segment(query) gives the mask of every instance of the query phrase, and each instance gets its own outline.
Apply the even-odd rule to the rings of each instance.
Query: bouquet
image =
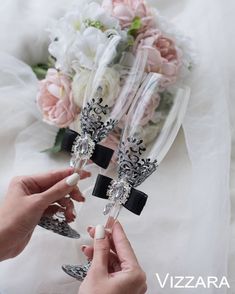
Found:
[[[99,90],[104,102],[110,105],[114,104],[135,59],[138,50],[144,49],[147,53],[147,60],[145,70],[146,74],[151,73],[158,73],[162,76],[159,88],[152,96],[150,102],[144,106],[145,110],[141,122],[142,133],[147,144],[152,142],[158,135],[170,110],[173,103],[177,87],[189,74],[193,64],[191,57],[191,50],[189,40],[176,31],[165,19],[160,16],[157,10],[150,6],[143,0],[110,0],[96,1],[78,0],[72,8],[50,28],[49,60],[48,64],[40,64],[33,67],[34,71],[41,80],[37,99],[37,103],[44,121],[59,128],[54,147],[47,149],[55,153],[61,151],[61,144],[65,130],[68,128],[80,132],[80,116],[84,98],[87,88],[87,84],[112,36],[119,36],[121,40],[116,49],[115,60],[106,69],[99,86]],[[115,129],[102,143],[113,149],[117,148],[125,121],[125,115]]]

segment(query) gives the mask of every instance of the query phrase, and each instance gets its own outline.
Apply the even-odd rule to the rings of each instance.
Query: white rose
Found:
[[[91,71],[87,70],[83,69],[85,70],[82,70],[74,76],[72,84],[72,90],[75,103],[81,107],[83,107],[83,104],[85,96],[86,88],[88,84],[89,80],[91,76]]]
[[[103,99],[103,103],[112,106],[114,103],[119,94],[120,90],[120,77],[119,72],[115,70],[112,68],[107,68],[101,80],[99,85],[100,89],[100,94]],[[92,72],[88,70],[82,70],[74,76],[73,82],[72,85],[72,89],[75,102],[79,107],[83,106],[86,89],[86,87],[91,76]],[[88,97],[88,99],[94,98],[92,97]]]

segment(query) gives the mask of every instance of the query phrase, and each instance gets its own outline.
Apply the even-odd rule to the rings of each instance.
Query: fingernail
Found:
[[[98,225],[96,226],[95,235],[95,239],[97,240],[106,238],[105,237],[105,230],[103,225]]]
[[[109,234],[111,234],[112,233],[112,229],[106,228],[105,231]]]
[[[84,251],[87,246],[86,245],[82,245],[81,248],[82,252],[84,252]]]
[[[88,232],[91,232],[89,231],[95,227],[91,225],[89,225],[87,229]]]
[[[66,179],[66,181],[67,185],[71,186],[75,186],[78,182],[80,179],[80,177],[78,173],[75,173],[73,174]]]
[[[75,208],[73,208],[73,214],[76,219],[77,215]]]

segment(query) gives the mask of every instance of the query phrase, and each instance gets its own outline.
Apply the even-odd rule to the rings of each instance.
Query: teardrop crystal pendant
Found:
[[[129,195],[131,191],[131,186],[126,181],[122,179],[117,179],[119,180],[112,180],[110,185],[108,188],[107,192],[107,196],[108,196],[110,201],[114,201],[114,202],[118,201],[121,204],[125,204],[128,199]]]
[[[106,204],[104,208],[103,213],[105,215],[109,214],[109,213],[113,207],[114,205],[114,203],[110,203]]]
[[[58,218],[56,219],[52,217],[43,216],[40,220],[40,221],[38,225],[57,234],[70,238],[79,239],[80,237],[79,233],[77,232],[73,229],[71,227],[65,220],[58,219]]]

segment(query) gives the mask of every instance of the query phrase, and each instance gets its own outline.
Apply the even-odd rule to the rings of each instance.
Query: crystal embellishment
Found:
[[[111,210],[114,206],[114,203],[109,203],[105,205],[103,212],[104,215],[107,215]]]
[[[74,160],[78,159],[82,160],[86,160],[90,159],[94,151],[95,147],[95,142],[90,138],[88,134],[86,134],[81,136],[79,135],[78,135],[72,147],[72,157]]]
[[[109,200],[115,202],[119,201],[119,204],[125,204],[127,201],[129,197],[131,191],[131,187],[126,181],[121,179],[122,180],[112,180],[110,186],[108,187],[107,194]]]

